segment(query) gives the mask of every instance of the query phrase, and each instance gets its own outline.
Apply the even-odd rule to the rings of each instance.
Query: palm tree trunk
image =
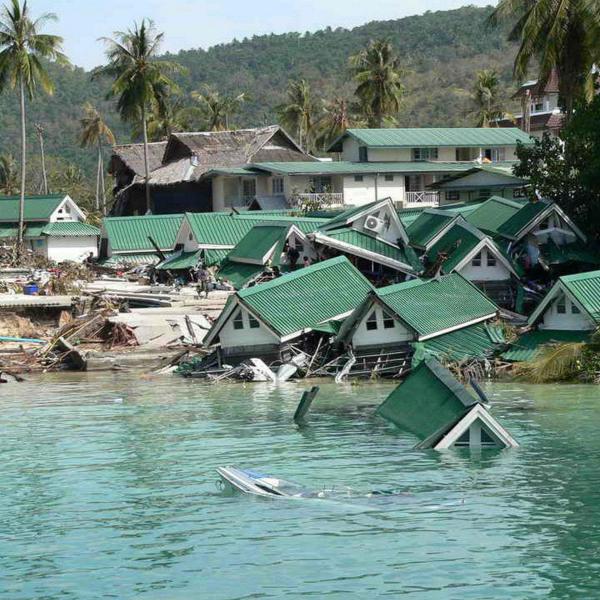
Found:
[[[150,199],[149,172],[148,149],[148,136],[147,132],[146,111],[146,107],[142,105],[142,123],[143,133],[144,155],[145,183],[146,213],[150,212],[151,208]]]
[[[95,209],[97,212],[100,208],[100,189],[101,167],[101,148],[99,143],[98,145],[98,151],[97,174],[96,186],[95,201]]]
[[[106,193],[105,188],[104,167],[103,162],[102,147],[100,142],[99,144],[99,149],[100,171],[100,194],[102,214],[106,216]]]
[[[42,177],[44,194],[48,194],[49,192],[47,176],[45,160],[45,151],[44,144],[43,131],[40,130],[39,134],[40,148],[41,157]]]
[[[23,80],[21,76],[20,81],[20,99],[21,133],[21,183],[20,190],[19,213],[18,233],[16,253],[17,258],[21,255],[23,248],[24,211],[25,199],[26,169],[26,131],[25,108],[25,90]]]

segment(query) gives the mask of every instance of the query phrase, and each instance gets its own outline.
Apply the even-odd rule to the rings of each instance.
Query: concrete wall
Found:
[[[394,319],[394,328],[385,329],[383,325],[383,312],[382,307],[378,306],[373,309],[368,311],[356,328],[351,340],[352,346],[356,349],[363,347],[383,345],[391,345],[411,341],[414,339],[414,334]],[[377,317],[377,329],[373,330],[368,330],[365,323],[374,311]]]
[[[369,162],[378,162],[382,161],[393,162],[407,162],[412,161],[412,152],[411,148],[369,148],[368,157]]]
[[[219,337],[221,345],[224,349],[229,348],[240,348],[246,346],[257,346],[264,345],[279,344],[279,340],[261,323],[259,328],[251,329],[249,325],[249,315],[245,308],[238,306],[232,313],[220,332]],[[242,312],[244,327],[243,329],[234,329],[233,322],[239,310]]]
[[[220,212],[225,210],[226,202],[230,200],[230,198],[226,197],[225,186],[225,181],[231,179],[220,176],[216,176],[212,178],[213,210],[215,212]]]
[[[346,161],[357,162],[359,159],[359,146],[358,142],[354,139],[350,137],[346,137],[343,143],[342,160]]]
[[[47,255],[48,259],[58,262],[65,261],[70,261],[81,262],[92,252],[95,257],[98,253],[97,242],[97,238],[93,236],[72,237],[68,236],[52,236],[47,238]]]
[[[510,279],[511,275],[510,271],[496,257],[496,266],[487,266],[488,248],[483,248],[481,252],[481,266],[473,266],[472,261],[468,262],[459,272],[462,276],[471,281],[504,281]]]
[[[540,324],[540,329],[567,330],[593,330],[597,327],[583,312],[579,306],[581,313],[573,313],[573,304],[570,298],[566,297],[562,294],[559,295],[548,307],[544,313],[542,322]],[[560,298],[564,298],[566,311],[564,314],[558,313],[557,308]]]

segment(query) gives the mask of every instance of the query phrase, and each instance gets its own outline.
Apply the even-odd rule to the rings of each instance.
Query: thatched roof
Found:
[[[145,172],[144,161],[144,146],[140,143],[133,144],[115,145],[112,150],[112,154],[109,172],[114,173],[117,167],[115,163],[119,161],[123,164],[135,174],[143,177]],[[167,144],[166,140],[161,142],[148,143],[148,152],[149,168],[151,172],[161,166]]]

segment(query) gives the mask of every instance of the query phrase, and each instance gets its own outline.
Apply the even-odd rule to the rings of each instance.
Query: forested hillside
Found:
[[[511,88],[511,65],[515,49],[506,40],[505,32],[487,28],[484,21],[492,9],[468,6],[454,11],[436,12],[397,20],[374,22],[350,30],[329,28],[315,33],[259,36],[213,47],[208,50],[189,50],[168,57],[187,67],[187,73],[179,78],[184,95],[206,82],[222,92],[235,93],[246,92],[249,97],[236,121],[237,126],[253,126],[275,121],[273,108],[283,100],[284,89],[290,79],[303,77],[309,80],[316,94],[325,98],[337,95],[351,96],[353,88],[347,68],[348,56],[360,50],[371,38],[389,38],[402,58],[406,70],[405,81],[406,93],[398,121],[405,126],[454,126],[470,124],[468,94],[477,70],[484,68],[497,68],[507,89]],[[48,154],[79,164],[89,173],[93,171],[95,157],[93,150],[80,150],[77,140],[82,105],[89,100],[106,114],[107,121],[114,129],[119,142],[130,141],[129,127],[120,123],[111,105],[103,100],[108,83],[91,81],[88,73],[78,68],[59,68],[52,65],[51,72],[57,86],[54,97],[39,96],[29,110],[30,152],[38,152],[32,123],[40,122],[46,130],[45,142]],[[0,152],[18,153],[18,114],[16,97],[5,93],[0,99]]]

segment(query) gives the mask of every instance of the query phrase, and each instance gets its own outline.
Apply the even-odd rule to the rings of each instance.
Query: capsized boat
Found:
[[[217,472],[221,478],[220,482],[224,489],[231,491],[239,491],[244,493],[266,497],[318,497],[318,493],[309,490],[295,483],[280,479],[248,469],[242,469],[232,466],[218,467]]]

